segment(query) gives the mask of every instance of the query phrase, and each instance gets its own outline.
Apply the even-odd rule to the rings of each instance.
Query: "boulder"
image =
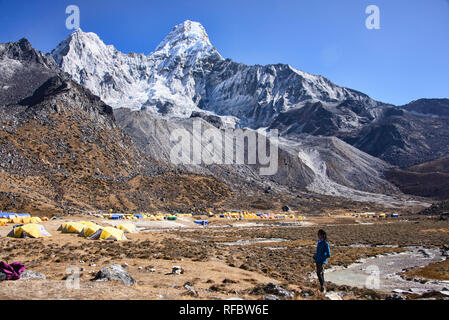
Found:
[[[325,297],[329,299],[330,300],[343,300],[340,294],[336,292],[327,292],[326,294],[325,292]]]
[[[429,251],[425,249],[419,249],[418,252],[421,253],[425,258],[426,256],[426,258],[431,256],[433,254],[429,253]]]
[[[391,294],[386,297],[386,300],[407,300],[405,299],[407,298],[402,295],[395,293]]]
[[[273,283],[264,283],[266,284],[262,284],[258,285],[252,290],[253,294],[260,294],[273,295],[277,297],[286,298],[293,298],[294,296],[294,292],[286,290],[278,285]]]
[[[303,290],[300,295],[301,295],[302,298],[308,298],[314,295],[314,292],[312,290],[308,289],[304,290]]]
[[[445,246],[442,248],[441,247],[441,252],[442,256],[447,257],[449,257],[449,247]]]
[[[92,281],[109,281],[114,280],[122,282],[123,284],[127,286],[131,286],[135,284],[136,282],[122,266],[117,264],[113,264],[106,267],[105,267],[98,272],[95,277]]]
[[[280,298],[274,295],[267,295],[263,297],[263,300],[271,300],[273,301],[280,300]]]
[[[173,266],[172,269],[172,274],[173,274],[177,275],[182,274],[184,273],[184,269],[182,267],[178,266]]]
[[[146,269],[145,270],[148,272],[152,272],[152,273],[156,272],[156,269],[152,266],[148,266],[144,268]]]
[[[194,297],[198,297],[198,293],[196,291],[192,286],[186,284],[185,286],[184,284],[184,288],[188,291],[186,291],[186,294],[191,296]]]
[[[41,273],[32,271],[30,270],[26,270],[23,272],[22,273],[20,277],[20,280],[37,279],[46,280],[46,276]]]

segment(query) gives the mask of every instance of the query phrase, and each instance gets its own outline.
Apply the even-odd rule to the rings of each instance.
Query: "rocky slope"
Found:
[[[315,137],[308,135],[293,135],[286,138],[281,137],[278,139],[268,136],[269,145],[276,144],[278,151],[278,168],[275,174],[265,176],[260,174],[260,170],[267,167],[258,163],[253,165],[248,163],[237,165],[233,162],[229,165],[224,164],[227,159],[221,141],[212,141],[213,158],[223,159],[223,164],[182,164],[178,166],[197,174],[214,176],[225,182],[235,190],[241,190],[247,194],[253,194],[255,189],[268,189],[284,193],[303,190],[330,196],[349,198],[353,200],[386,203],[393,200],[379,194],[398,195],[398,189],[384,179],[383,173],[391,167],[383,161],[362,152],[335,137]],[[219,130],[214,126],[202,119],[195,118],[185,119],[167,119],[142,111],[132,111],[123,108],[114,110],[117,120],[123,129],[145,153],[163,163],[171,162],[171,152],[177,143],[170,138],[173,131],[181,129],[185,130],[185,136],[189,136],[191,140],[189,159],[202,156],[191,146],[197,143],[199,152],[212,144],[192,134],[195,120],[201,122],[202,132],[212,129],[217,130],[225,143],[234,142],[234,150],[245,149],[245,160],[247,156],[247,146],[239,137],[238,131],[228,130]],[[244,132],[257,132],[247,128]]]
[[[449,157],[444,157],[439,159],[427,162],[404,169],[395,169],[388,172],[387,175],[388,180],[400,188],[405,193],[411,194],[424,197],[430,197],[442,200],[449,199]]]
[[[437,116],[449,117],[449,99],[418,99],[420,100],[413,101],[406,105],[402,106],[402,108],[415,113],[434,117]]]
[[[10,43],[0,44],[0,105],[4,105],[14,103],[32,95],[35,89],[40,86],[52,76],[62,73],[53,59],[49,55],[45,55],[33,49],[30,43],[26,39],[22,39],[15,43]]]
[[[385,109],[379,119],[364,127],[356,137],[349,138],[345,138],[347,142],[364,151],[397,166],[404,168],[443,157],[449,154],[449,116],[445,115],[449,107],[449,100],[445,99],[437,100],[439,99],[430,100],[424,99],[419,102],[412,102],[411,104],[400,107],[390,107]],[[415,111],[420,109],[422,112]]]
[[[87,89],[71,80],[58,69],[51,57],[46,57],[32,48],[25,39],[15,43],[0,45],[0,64],[4,70],[14,69],[14,76],[2,74],[2,85],[9,87],[3,91],[0,107],[0,207],[4,210],[13,210],[44,214],[57,214],[90,210],[109,209],[128,211],[167,208],[194,204],[206,206],[225,199],[232,193],[227,186],[213,178],[182,173],[143,154],[117,126],[112,109]],[[20,85],[17,76],[28,85],[14,91]]]

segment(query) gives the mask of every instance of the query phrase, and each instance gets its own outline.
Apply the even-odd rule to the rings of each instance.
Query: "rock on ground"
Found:
[[[342,300],[342,297],[336,292],[327,292],[324,296],[330,300]]]
[[[391,294],[386,297],[386,300],[406,300],[406,297],[402,296],[402,295],[395,293]]]
[[[196,291],[193,287],[188,285],[184,285],[184,288],[187,289],[186,294],[191,296],[194,297],[198,297],[198,293]]]
[[[122,266],[117,264],[113,264],[106,267],[100,270],[92,281],[109,281],[114,280],[122,282],[123,284],[127,286],[131,286],[135,284],[136,282]]]
[[[260,294],[273,295],[277,297],[288,298],[292,298],[294,297],[294,293],[283,288],[276,284],[272,283],[265,283],[267,284],[262,284],[258,285],[253,289],[253,293],[258,294]]]
[[[263,297],[263,300],[274,300],[272,301],[280,300],[280,298],[274,295],[267,295]]]
[[[26,270],[23,272],[22,273],[20,277],[20,280],[37,279],[39,279],[46,280],[46,276],[41,273],[32,271],[30,270]]]

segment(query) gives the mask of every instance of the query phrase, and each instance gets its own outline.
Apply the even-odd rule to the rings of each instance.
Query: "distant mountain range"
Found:
[[[366,94],[334,84],[326,78],[297,70],[288,65],[249,66],[223,58],[211,43],[204,28],[198,22],[186,21],[174,28],[150,55],[118,52],[112,45],[105,45],[96,34],[78,30],[63,41],[49,54],[45,55],[33,49],[26,39],[14,43],[0,44],[0,92],[1,174],[6,175],[11,187],[19,183],[19,176],[27,177],[44,175],[48,181],[28,184],[25,189],[3,194],[6,198],[31,190],[42,195],[41,203],[52,203],[52,207],[64,207],[62,198],[72,207],[97,208],[95,194],[99,193],[100,208],[112,204],[125,208],[143,209],[147,206],[141,198],[153,199],[153,207],[159,207],[168,195],[159,197],[148,181],[168,177],[181,185],[195,179],[199,194],[202,189],[206,195],[202,202],[217,202],[220,196],[251,190],[272,190],[276,192],[309,192],[361,201],[396,204],[404,203],[402,193],[412,190],[398,182],[398,168],[407,173],[407,167],[449,156],[449,99],[422,99],[403,106],[397,106],[373,100]],[[279,169],[274,176],[260,176],[259,165],[173,165],[168,158],[173,145],[169,135],[176,127],[190,131],[194,120],[200,120],[204,128],[241,128],[266,136],[275,129],[279,130],[280,138],[269,142],[279,146]],[[41,192],[46,184],[55,186],[47,197]],[[134,182],[140,186],[127,193],[125,188]],[[213,190],[204,190],[205,181],[216,186]],[[419,195],[441,197],[438,192],[427,194],[410,192]],[[108,190],[112,198],[99,191],[101,186]],[[226,133],[226,139],[235,139],[231,133]],[[75,195],[84,192],[83,201]],[[189,199],[188,203],[202,201]]]
[[[51,53],[61,69],[70,74],[75,81],[88,88],[114,108],[126,108],[136,111],[142,110],[168,118],[178,117],[189,118],[194,111],[221,117],[223,125],[253,128],[279,129],[284,136],[306,133],[311,135],[336,136],[361,150],[396,166],[405,167],[438,158],[448,154],[449,136],[449,99],[422,99],[400,107],[375,101],[365,94],[336,85],[322,76],[316,76],[295,69],[288,65],[247,66],[222,57],[211,43],[203,26],[196,22],[186,21],[174,28],[153,53],[148,55],[126,54],[120,52],[110,45],[105,45],[96,34],[77,31],[61,43]]]

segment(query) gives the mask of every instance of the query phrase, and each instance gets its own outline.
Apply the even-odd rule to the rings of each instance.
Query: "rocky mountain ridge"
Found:
[[[71,80],[69,76],[59,70],[51,57],[46,58],[39,52],[29,48],[27,40],[1,45],[0,50],[3,54],[0,60],[0,66],[14,68],[14,76],[2,75],[2,85],[13,88],[20,85],[17,81],[16,75],[29,75],[26,87],[17,91],[8,91],[7,102],[0,105],[0,203],[2,210],[12,210],[44,215],[62,214],[111,209],[118,211],[144,211],[162,208],[184,207],[189,205],[203,207],[228,198],[231,192],[227,186],[211,177],[197,176],[158,162],[141,152],[127,135],[118,127],[111,107],[87,89]],[[5,48],[15,55],[5,54]]]
[[[127,108],[133,111],[142,111],[169,119],[197,116],[211,120],[222,127],[237,127],[258,130],[279,130],[282,136],[307,134],[337,137],[363,151],[380,158],[395,166],[405,167],[434,159],[448,154],[446,125],[448,120],[446,109],[449,104],[443,99],[419,100],[408,105],[399,107],[376,101],[358,91],[338,86],[325,78],[294,69],[290,65],[280,64],[250,66],[223,58],[211,43],[205,29],[200,23],[187,20],[175,27],[153,52],[148,55],[120,52],[110,45],[105,45],[97,35],[78,30],[61,43],[51,53],[62,70],[70,74],[75,81],[88,88],[115,109]],[[426,105],[425,111],[420,105]]]

